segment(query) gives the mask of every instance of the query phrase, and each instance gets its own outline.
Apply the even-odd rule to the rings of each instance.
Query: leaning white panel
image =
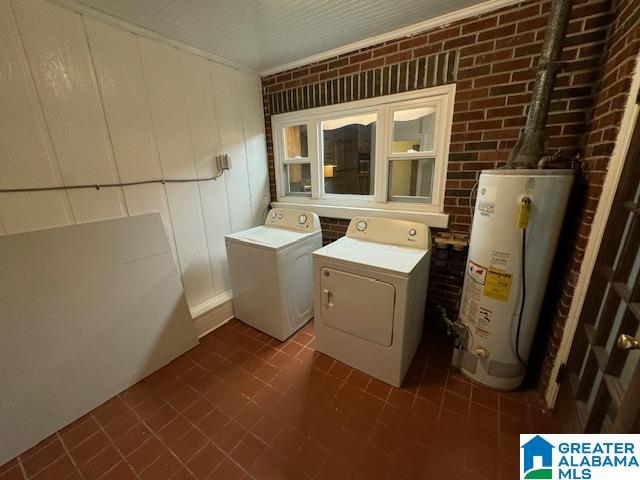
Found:
[[[2,388],[0,399],[0,464],[4,463],[127,388],[197,344],[197,338],[164,230],[158,213],[137,216],[0,237],[0,384]]]

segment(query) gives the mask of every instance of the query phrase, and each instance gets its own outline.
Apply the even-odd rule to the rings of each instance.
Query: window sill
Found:
[[[381,217],[419,222],[425,224],[429,227],[438,228],[447,228],[449,218],[448,214],[437,212],[406,210],[356,206],[342,206],[312,203],[284,202],[279,201],[270,203],[273,208],[280,208],[303,209],[315,213],[321,217],[348,219],[358,216]]]

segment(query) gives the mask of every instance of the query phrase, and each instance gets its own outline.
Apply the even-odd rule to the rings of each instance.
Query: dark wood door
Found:
[[[640,433],[640,427],[640,232],[640,127],[637,122],[594,268],[569,358],[562,376],[561,397],[569,400],[580,430],[589,433]]]

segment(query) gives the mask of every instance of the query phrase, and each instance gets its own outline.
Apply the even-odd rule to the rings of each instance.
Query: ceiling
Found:
[[[261,72],[272,71],[278,67],[377,35],[385,33],[483,2],[485,0],[77,0],[78,2],[171,39],[182,42],[210,53],[243,64]]]

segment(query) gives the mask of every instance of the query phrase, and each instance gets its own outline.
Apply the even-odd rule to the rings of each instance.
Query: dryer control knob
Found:
[[[409,236],[414,237],[417,233],[416,229],[413,228],[409,230]]]
[[[365,231],[367,227],[367,224],[363,219],[356,224],[356,229],[359,231]]]
[[[283,214],[281,213],[277,215],[278,219],[282,219],[283,218]]]
[[[301,224],[305,224],[307,221],[307,216],[305,215],[300,215],[298,219],[298,223]]]

